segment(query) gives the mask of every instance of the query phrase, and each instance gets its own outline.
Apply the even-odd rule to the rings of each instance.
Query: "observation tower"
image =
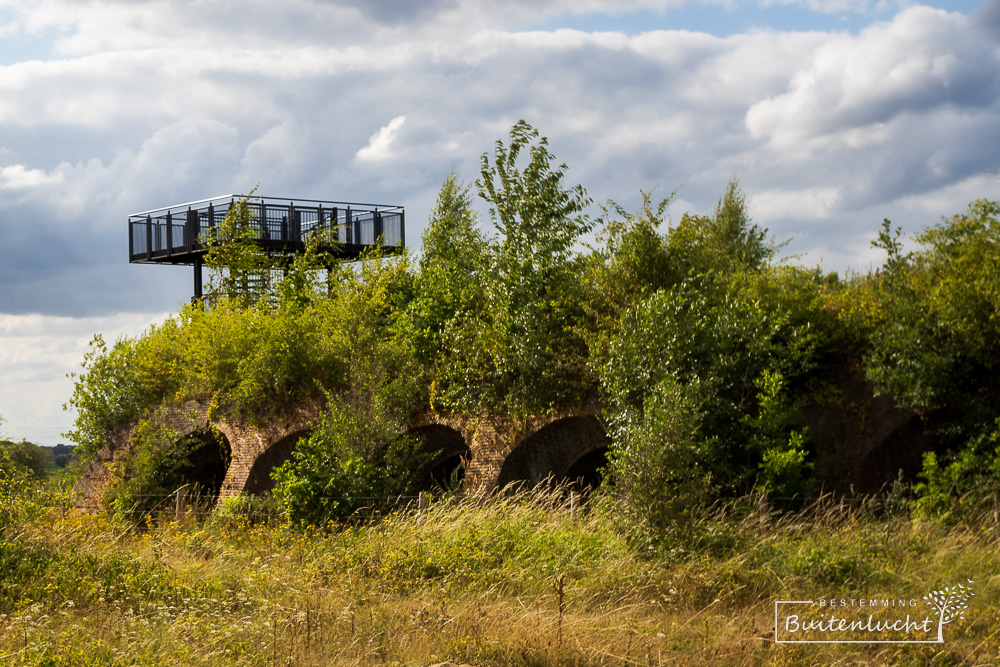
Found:
[[[327,249],[332,257],[349,260],[358,259],[366,249],[378,246],[389,255],[402,253],[405,246],[405,217],[403,206],[239,195],[227,195],[130,214],[128,223],[130,263],[188,265],[194,267],[194,299],[203,297],[203,259],[209,248],[204,240],[216,238],[216,232],[232,208],[245,202],[250,219],[248,228],[250,240],[278,264],[291,263],[297,253],[303,253],[310,236],[325,230],[333,242]]]

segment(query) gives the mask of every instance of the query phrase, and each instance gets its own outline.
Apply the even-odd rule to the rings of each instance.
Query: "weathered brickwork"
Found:
[[[221,498],[239,496],[249,482],[260,483],[259,477],[262,471],[269,476],[270,471],[255,470],[255,464],[269,453],[273,447],[292,437],[307,434],[319,415],[319,405],[309,404],[298,408],[289,414],[278,418],[272,419],[257,427],[244,423],[227,423],[223,429],[220,421],[220,429],[225,433],[231,448],[232,458],[220,492]]]
[[[413,417],[409,430],[428,440],[428,446],[454,462],[460,456],[464,466],[464,484],[467,491],[479,494],[517,480],[533,484],[549,476],[572,479],[606,451],[609,443],[598,417],[602,407],[594,401],[520,421],[486,411],[475,414],[441,414],[429,410]],[[889,398],[875,396],[869,381],[845,370],[835,377],[834,392],[826,403],[807,406],[803,414],[823,470],[816,470],[825,489],[872,492],[899,470],[910,477],[919,469],[920,453],[929,447],[929,441],[915,413],[898,408]],[[254,425],[242,420],[210,416],[208,402],[191,401],[181,406],[161,409],[153,420],[163,427],[163,446],[171,446],[177,439],[203,430],[222,435],[232,455],[220,491],[221,498],[262,493],[271,488],[270,472],[289,457],[299,439],[310,431],[320,412],[319,404],[303,405],[286,415]],[[115,469],[133,450],[133,424],[120,425],[91,464],[76,488],[93,503]]]
[[[222,498],[238,496],[243,493],[258,493],[270,488],[270,471],[286,459],[301,436],[307,435],[319,414],[319,404],[304,405],[286,415],[255,425],[242,421],[209,416],[209,403],[192,401],[180,407],[163,408],[155,419],[174,440],[199,431],[211,430],[222,435],[230,447],[231,459],[220,492]],[[412,431],[442,426],[457,435],[449,443],[450,448],[459,437],[467,449],[464,483],[468,491],[475,493],[487,492],[496,487],[508,456],[549,425],[577,418],[589,418],[585,431],[594,430],[596,406],[588,405],[567,409],[521,422],[486,412],[473,415],[438,414],[430,411],[415,416],[410,425]],[[115,433],[91,464],[77,488],[85,497],[94,500],[110,479],[113,468],[133,451],[133,425],[123,425]],[[565,469],[574,460],[604,443],[592,435],[576,439],[573,443],[553,443],[551,438],[540,444],[561,452],[557,458]],[[534,456],[526,469],[528,476],[521,478],[535,481],[549,472],[562,473],[558,469],[539,471],[538,464],[547,460],[545,456]],[[171,442],[165,441],[162,446],[170,446]]]
[[[91,462],[76,488],[87,503],[95,502],[103,488],[110,480],[115,467],[121,464],[134,448],[133,436],[134,424],[122,424],[114,431],[108,441]],[[170,436],[163,446],[170,446],[170,441],[181,438],[197,431],[210,428],[209,409],[207,402],[189,401],[178,407],[160,408],[153,420],[163,428],[164,434]]]
[[[412,424],[413,428],[434,424],[444,425],[459,433],[468,445],[470,457],[465,473],[465,488],[474,493],[489,492],[501,481],[501,474],[511,453],[528,444],[533,437],[545,431],[548,426],[576,418],[588,418],[595,423],[600,410],[596,403],[591,402],[521,421],[487,412],[468,415],[440,414],[429,411],[417,417]],[[572,462],[599,447],[606,446],[606,442],[580,436],[578,429],[566,429],[567,439],[536,443],[545,448],[560,447],[563,453],[558,459],[570,461],[563,467],[568,468]],[[528,475],[517,477],[532,483],[539,481],[549,473],[559,476],[566,471],[550,467],[539,475],[540,469],[531,468]],[[586,429],[591,428],[591,422],[587,422]]]

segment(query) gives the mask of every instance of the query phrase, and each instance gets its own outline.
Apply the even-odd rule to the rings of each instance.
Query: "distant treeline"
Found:
[[[65,469],[73,460],[73,455],[76,448],[71,445],[59,444],[52,447],[45,447],[24,440],[15,441],[5,439],[0,441],[1,455],[10,462],[30,472],[35,478],[44,478],[49,471],[56,469]]]
[[[712,213],[665,220],[669,200],[646,192],[637,212],[607,202],[596,219],[585,214],[592,203],[581,186],[569,187],[539,133],[521,121],[483,159],[474,187],[448,176],[427,225],[421,255],[387,258],[373,254],[357,264],[339,263],[323,250],[334,240],[317,237],[292,265],[277,266],[251,242],[252,208],[234,207],[206,260],[214,270],[208,297],[136,338],[118,340],[110,347],[96,337],[70,403],[79,413],[72,436],[85,457],[93,456],[120,423],[138,422],[139,446],[108,493],[122,506],[169,488],[185,463],[183,447],[165,448],[151,418],[158,406],[209,396],[217,410],[259,421],[307,401],[321,401],[326,408],[318,426],[276,473],[275,497],[294,518],[351,511],[350,507],[318,507],[312,498],[401,494],[412,490],[421,458],[419,445],[400,435],[410,415],[421,410],[500,414],[519,419],[598,396],[608,408],[604,424],[612,442],[604,484],[627,515],[656,534],[672,530],[715,499],[759,492],[777,499],[809,495],[838,463],[820,459],[804,413],[807,406],[840,401],[834,375],[845,368],[920,417],[933,443],[916,490],[926,511],[944,511],[953,496],[994,493],[1000,473],[1000,389],[997,372],[1000,359],[1000,204],[983,200],[915,237],[915,250],[905,251],[898,230],[885,221],[874,244],[886,252],[885,264],[866,274],[840,275],[778,259],[781,245],[752,222],[738,183],[730,182]],[[488,204],[492,234],[483,230],[471,204],[475,193]]]

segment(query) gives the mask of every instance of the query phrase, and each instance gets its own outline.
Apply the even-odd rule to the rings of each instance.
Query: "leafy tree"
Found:
[[[81,364],[84,372],[69,374],[76,379],[72,396],[63,409],[74,409],[77,413],[73,429],[66,436],[76,442],[85,458],[93,457],[108,440],[116,428],[140,418],[145,412],[179,388],[180,375],[178,360],[182,348],[174,348],[176,323],[168,319],[161,327],[152,327],[146,335],[136,340],[121,338],[109,349],[100,334],[95,335]]]
[[[1000,203],[981,199],[970,204],[966,212],[950,217],[915,237],[917,248],[904,253],[898,232],[886,221],[874,245],[887,251],[887,263],[875,278],[876,306],[884,314],[875,322],[864,368],[878,390],[919,411],[938,440],[938,452],[925,458],[924,482],[916,488],[926,497],[925,507],[940,506],[947,497],[967,491],[977,495],[997,487],[995,439],[997,419],[1000,415],[1000,384],[997,379],[1000,368],[1000,260]]]
[[[260,223],[251,205],[252,195],[234,202],[219,226],[210,228],[201,242],[208,248],[204,260],[210,271],[210,300],[215,302],[221,295],[245,305],[250,305],[272,296],[273,283],[277,282],[273,274],[280,267],[275,261],[258,243]]]
[[[565,164],[552,168],[553,157],[548,151],[548,141],[524,121],[520,121],[511,128],[509,148],[498,140],[495,146],[495,160],[491,166],[488,153],[482,155],[481,177],[477,182],[482,198],[490,204],[490,217],[500,236],[498,264],[508,281],[515,284],[532,281],[548,270],[555,270],[571,256],[573,248],[580,236],[590,230],[590,220],[582,214],[590,201],[581,185],[564,190],[563,179],[567,168]],[[526,148],[531,159],[522,172],[518,166],[519,158]]]
[[[586,299],[593,321],[589,324],[596,338],[601,338],[612,332],[623,314],[654,292],[672,287],[685,277],[671,255],[666,236],[660,229],[664,222],[664,213],[674,194],[653,203],[652,193],[642,192],[643,203],[639,211],[630,214],[613,201],[603,207],[602,226],[597,245],[586,259],[585,272],[587,289]]]
[[[1000,403],[1000,386],[996,379],[1000,361],[1000,349],[996,343],[1000,327],[996,315],[1000,308],[1000,203],[982,200],[972,203],[966,213],[953,216],[916,237],[920,249],[904,255],[898,245],[888,245],[889,257],[881,286],[881,305],[888,314],[890,325],[876,333],[866,367],[880,388],[923,412],[945,410],[954,414],[948,417],[966,434],[989,429]],[[883,228],[881,248],[889,243]]]
[[[35,479],[41,479],[45,477],[48,471],[53,465],[53,458],[51,453],[48,449],[26,441],[15,442],[7,440],[0,442],[0,448],[4,449],[11,464],[22,468]]]
[[[738,181],[734,179],[729,183],[712,216],[701,216],[685,214],[677,227],[670,230],[669,237],[670,254],[681,274],[711,272],[727,274],[742,271],[758,271],[768,266],[781,246],[767,239],[767,232],[751,222],[746,207],[745,198],[739,187]]]
[[[423,235],[423,248],[414,282],[414,296],[407,313],[418,358],[425,364],[433,364],[439,355],[445,358],[450,355],[449,344],[468,321],[477,321],[482,318],[485,299],[485,281],[490,259],[487,241],[477,225],[477,218],[472,209],[470,187],[459,182],[453,171],[445,180]]]
[[[521,414],[550,407],[562,401],[576,399],[590,383],[583,362],[587,349],[578,328],[583,319],[575,247],[592,225],[584,210],[591,203],[582,186],[564,187],[565,165],[553,168],[547,140],[523,120],[511,128],[509,146],[497,140],[493,160],[484,152],[477,186],[481,197],[490,205],[490,216],[498,235],[491,250],[490,280],[486,283],[489,313],[479,345],[480,366],[488,376],[494,398],[503,400],[510,412]],[[526,151],[527,165],[519,166]]]
[[[656,534],[689,530],[700,507],[721,495],[742,495],[754,487],[780,498],[808,492],[811,467],[807,430],[801,424],[799,395],[807,388],[811,371],[832,339],[836,318],[821,315],[820,283],[813,274],[768,265],[776,249],[748,219],[743,198],[731,185],[712,219],[687,217],[678,228],[669,230],[662,244],[649,232],[653,224],[643,223],[644,251],[630,254],[654,260],[662,274],[646,281],[646,289],[620,287],[624,305],[638,297],[611,327],[600,354],[592,359],[609,405],[608,420],[612,437],[610,473],[621,499]],[[646,205],[646,220],[656,220]]]
[[[70,445],[58,444],[52,448],[51,452],[54,457],[54,463],[57,468],[66,468],[74,460],[75,452],[75,447]]]

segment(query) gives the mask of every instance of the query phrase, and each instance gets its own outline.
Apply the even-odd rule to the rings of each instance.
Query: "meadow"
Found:
[[[621,522],[615,505],[596,496],[585,508],[571,509],[563,492],[539,490],[480,498],[442,497],[419,516],[415,506],[366,521],[303,527],[255,516],[246,503],[210,512],[207,505],[187,506],[178,520],[173,507],[145,523],[70,509],[46,496],[8,502],[0,551],[0,661],[6,665],[428,665],[445,661],[485,666],[722,664],[731,665],[893,664],[898,665],[992,665],[1000,661],[1000,560],[992,512],[956,525],[911,517],[904,497],[889,497],[848,505],[826,496],[797,511],[763,516],[750,498],[707,511],[693,532],[653,548]],[[972,579],[975,592],[965,618],[946,625],[944,644],[775,644],[774,601],[819,597],[922,596],[934,587]]]

